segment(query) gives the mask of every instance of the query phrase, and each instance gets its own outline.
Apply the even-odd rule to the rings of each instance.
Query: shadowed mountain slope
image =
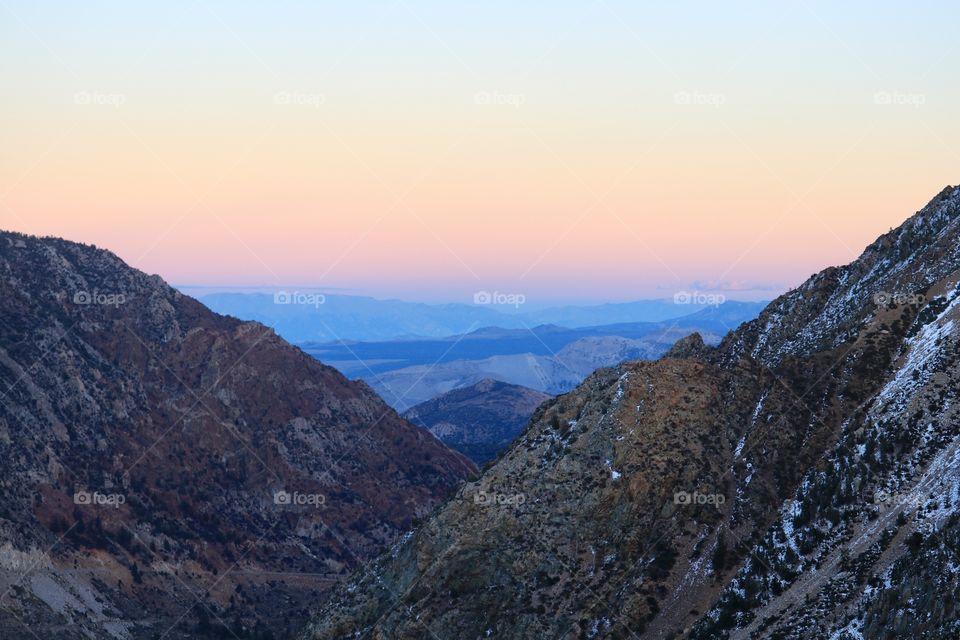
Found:
[[[476,469],[470,461],[399,417],[365,383],[351,381],[281,339],[265,326],[218,315],[154,277],[135,271],[109,252],[61,240],[0,232],[0,454],[5,472],[0,482],[0,638],[25,637],[27,624],[35,634],[59,637],[176,638],[250,634],[261,628],[281,636],[291,616],[428,512]]]
[[[412,422],[427,429],[447,445],[460,451],[480,465],[490,460],[507,447],[526,425],[537,408],[552,396],[535,390],[490,379],[485,379],[473,385],[451,391],[412,408],[402,415]]]
[[[900,227],[876,240],[849,266],[826,269],[773,303],[714,348],[692,335],[657,362],[632,362],[596,372],[575,390],[542,406],[513,446],[477,480],[466,484],[439,512],[335,594],[315,615],[303,638],[633,638],[952,638],[958,636],[960,585],[957,502],[960,498],[960,339],[960,189],[949,187]]]

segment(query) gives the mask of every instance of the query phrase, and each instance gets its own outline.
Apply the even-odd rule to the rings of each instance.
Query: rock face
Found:
[[[0,454],[5,472],[0,481],[0,638],[31,637],[25,625],[37,636],[143,638],[248,637],[266,628],[279,637],[302,608],[426,514],[476,469],[471,462],[396,414],[364,384],[351,381],[282,340],[264,326],[218,315],[154,277],[135,271],[109,252],[61,240],[0,232]]]
[[[408,410],[402,416],[415,424],[425,428],[444,443],[468,456],[478,465],[486,463],[507,447],[524,428],[537,408],[552,396],[535,390],[490,379],[485,379],[473,385],[448,392]]]
[[[770,304],[757,320],[745,324],[713,348],[695,337],[684,339],[664,359],[599,370],[575,390],[542,406],[516,444],[477,480],[466,484],[429,520],[335,593],[303,633],[303,638],[699,638],[954,638],[960,636],[960,514],[960,397],[960,188],[949,187],[899,228],[879,238],[850,266],[827,269]]]

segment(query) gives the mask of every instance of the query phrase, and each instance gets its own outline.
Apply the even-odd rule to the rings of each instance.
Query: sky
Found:
[[[469,302],[477,290],[521,294],[531,301],[609,301],[671,296],[678,291],[720,291],[742,299],[769,299],[827,266],[850,262],[870,242],[911,215],[947,185],[960,183],[960,109],[958,5],[944,2],[668,2],[350,2],[45,2],[0,0],[0,227],[96,244],[113,251],[133,266],[176,283],[217,287],[305,286],[410,300]]]

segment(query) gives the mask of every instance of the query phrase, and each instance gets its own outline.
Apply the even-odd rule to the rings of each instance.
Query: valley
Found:
[[[785,2],[163,2],[0,2],[2,148],[0,164],[0,640],[960,640],[960,184],[960,94],[949,72],[960,62],[955,3]]]

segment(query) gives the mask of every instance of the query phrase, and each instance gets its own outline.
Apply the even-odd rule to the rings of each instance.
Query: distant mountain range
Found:
[[[616,336],[597,336],[578,339],[559,350],[555,355],[536,355],[528,353],[495,356],[476,360],[456,360],[434,365],[417,365],[362,377],[392,406],[403,412],[411,405],[428,400],[448,391],[470,385],[487,378],[524,386],[553,396],[573,389],[598,368],[615,365],[623,361],[657,359],[678,340],[688,335],[692,330],[674,329],[655,333],[640,339],[629,339]],[[719,336],[709,334],[710,340],[719,342]]]
[[[639,339],[674,329],[693,329],[721,337],[747,320],[754,318],[764,307],[766,303],[730,301],[716,307],[710,307],[675,319],[653,322],[605,323],[592,326],[570,328],[556,325],[542,325],[517,328],[485,327],[463,334],[434,338],[416,338],[379,341],[338,341],[323,343],[310,342],[300,343],[301,348],[350,376],[358,377],[420,364],[429,365],[459,360],[473,360],[495,356],[516,354],[553,355],[576,340],[589,337],[614,336],[629,339]]]
[[[469,457],[478,465],[482,465],[492,459],[509,445],[528,423],[535,410],[552,396],[535,390],[490,379],[485,379],[475,384],[448,392],[407,410],[402,416],[415,424],[425,428],[447,445],[460,451]]]
[[[571,390],[597,368],[615,365],[625,360],[659,358],[678,340],[697,330],[709,343],[718,343],[722,336],[742,323],[755,317],[762,307],[761,303],[729,302],[673,320],[659,322],[623,323],[570,329],[549,324],[527,329],[487,328],[464,335],[433,339],[300,345],[304,350],[349,375],[367,381],[390,404],[401,411],[454,389],[472,385],[486,378],[523,386],[553,395]]]
[[[293,343],[342,341],[380,341],[404,338],[435,338],[462,334],[486,327],[525,329],[547,324],[574,328],[616,323],[661,322],[711,308],[712,298],[679,294],[677,298],[594,305],[572,305],[527,311],[524,307],[496,304],[429,304],[290,289],[266,293],[219,292],[200,295],[199,299],[214,311],[246,320],[254,320],[272,327],[285,339]]]

